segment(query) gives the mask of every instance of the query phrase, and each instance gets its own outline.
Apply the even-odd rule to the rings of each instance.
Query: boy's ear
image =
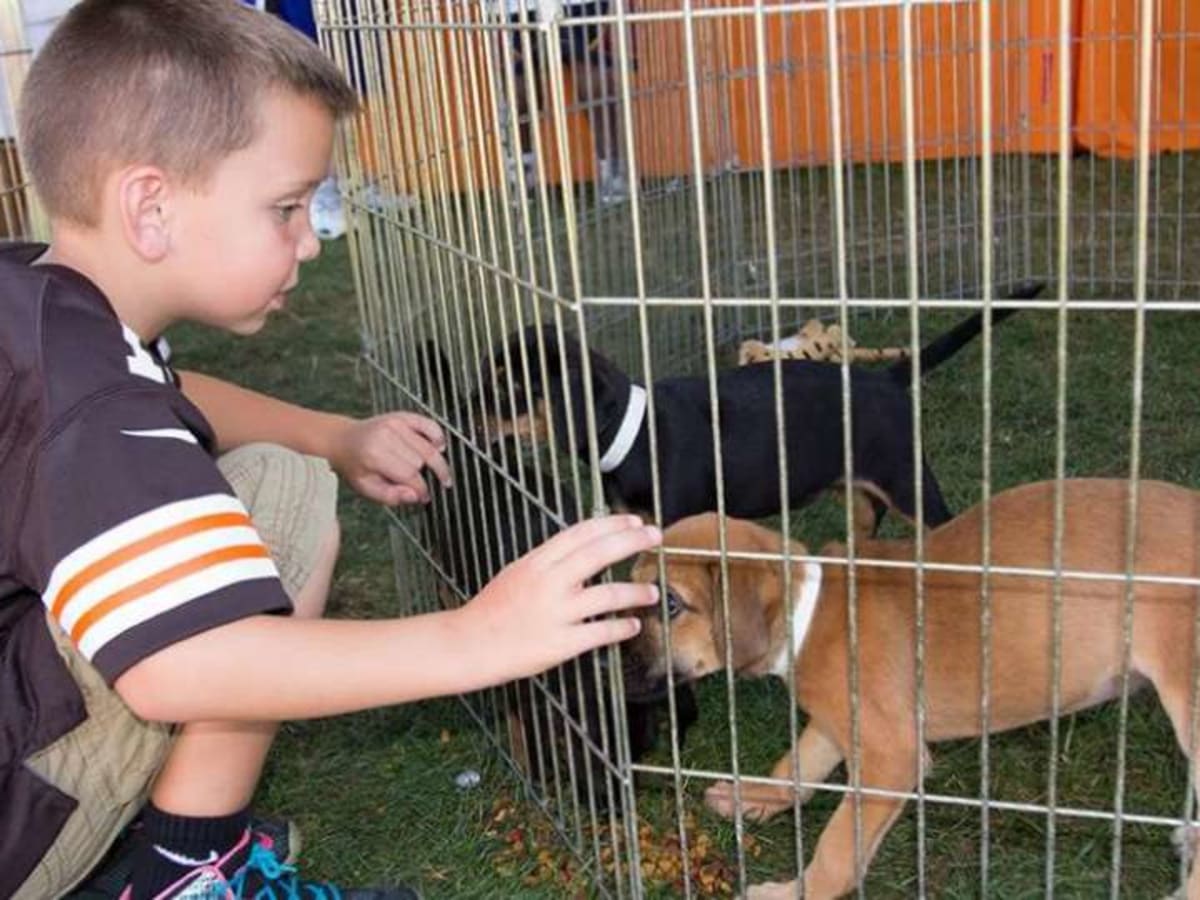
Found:
[[[117,175],[116,187],[120,224],[127,241],[134,252],[149,262],[157,262],[165,256],[170,246],[167,210],[170,193],[167,177],[161,169],[155,166],[141,165],[128,168]]]

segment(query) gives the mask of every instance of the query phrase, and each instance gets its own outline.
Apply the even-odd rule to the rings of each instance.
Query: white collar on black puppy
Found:
[[[646,390],[639,385],[631,384],[628,403],[622,421],[612,442],[599,461],[599,466],[602,473],[612,472],[622,464],[631,449],[640,430],[644,419],[647,402]]]

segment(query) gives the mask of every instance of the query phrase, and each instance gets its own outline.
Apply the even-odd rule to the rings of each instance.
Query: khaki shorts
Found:
[[[172,727],[139,720],[67,639],[55,622],[47,620],[63,660],[80,688],[89,716],[79,727],[28,759],[25,765],[78,802],[52,847],[15,894],[15,900],[44,900],[70,891],[92,870],[131,819],[141,810],[172,743]],[[220,470],[246,508],[278,567],[284,588],[294,598],[311,575],[316,557],[334,522],[336,511],[336,479],[325,460],[300,455],[273,444],[250,444],[227,453],[218,460]]]

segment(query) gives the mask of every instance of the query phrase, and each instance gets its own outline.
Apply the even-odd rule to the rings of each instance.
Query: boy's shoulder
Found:
[[[0,338],[0,380],[13,383],[4,391],[14,400],[35,403],[44,422],[52,422],[90,398],[129,388],[173,385],[173,375],[155,348],[144,347],[134,333],[121,322],[100,290],[83,275],[59,265],[32,265],[46,248],[39,244],[0,244]]]

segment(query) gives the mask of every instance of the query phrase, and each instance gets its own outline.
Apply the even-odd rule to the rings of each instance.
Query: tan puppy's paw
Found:
[[[795,900],[799,895],[799,885],[798,880],[786,883],[772,882],[751,886],[744,896],[744,900]]]
[[[1185,861],[1191,861],[1195,858],[1197,845],[1200,844],[1200,828],[1184,825],[1176,827],[1172,832],[1171,840],[1177,855]]]
[[[792,806],[793,800],[792,791],[785,787],[754,784],[743,784],[741,791],[741,806],[744,818],[753,821],[763,821]],[[730,781],[721,781],[713,784],[705,792],[705,803],[712,811],[726,819],[733,819],[735,815],[734,783]]]
[[[704,799],[705,805],[716,814],[727,819],[734,819],[735,813],[734,784],[730,781],[718,781],[705,790]]]

